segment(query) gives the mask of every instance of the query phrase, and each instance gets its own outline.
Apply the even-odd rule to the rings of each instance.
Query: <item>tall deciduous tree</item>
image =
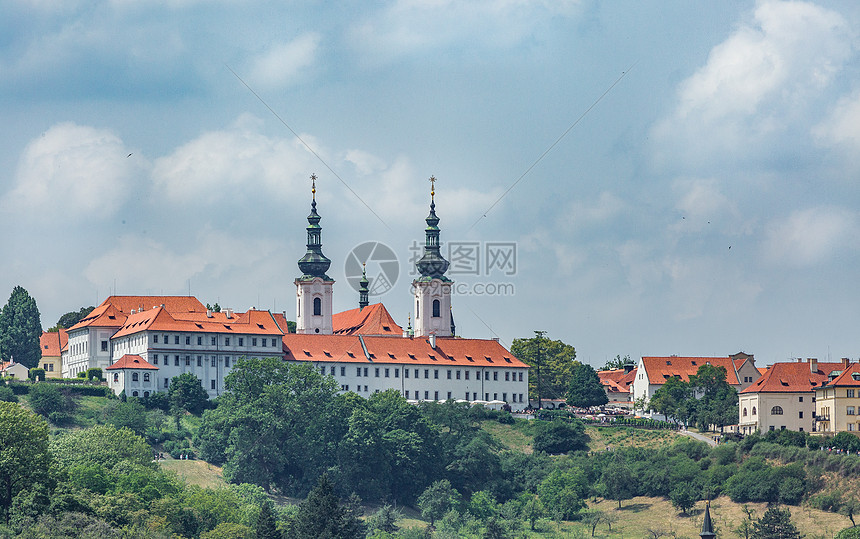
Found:
[[[667,418],[686,425],[688,421],[693,415],[695,411],[696,403],[690,384],[676,377],[670,377],[654,394],[649,401],[648,405],[650,409],[664,415]]]
[[[0,503],[5,521],[9,522],[9,509],[15,496],[22,491],[48,481],[51,459],[48,449],[48,426],[44,419],[14,403],[0,401]]]
[[[606,499],[618,500],[618,506],[620,509],[622,501],[633,497],[635,485],[635,479],[630,469],[624,459],[620,454],[616,454],[612,462],[604,468],[600,482],[600,486]]]
[[[201,413],[206,407],[208,400],[208,393],[203,389],[201,381],[193,374],[188,371],[172,378],[168,391],[168,397],[173,408],[184,410],[196,415]]]
[[[737,423],[737,406],[738,398],[737,391],[729,385],[726,379],[727,375],[725,367],[707,364],[699,367],[696,375],[690,377],[690,384],[696,394],[701,396],[696,406],[696,421],[699,427],[704,430],[711,426],[718,428],[730,424]]]
[[[539,335],[529,339],[515,339],[511,346],[511,351],[515,357],[536,368],[531,370],[529,374],[529,399],[538,399],[538,382],[537,369],[539,366],[541,383],[540,394],[542,399],[557,399],[564,398],[570,386],[574,367],[579,363],[575,361],[576,351],[574,347],[559,340],[551,340]]]
[[[580,363],[574,367],[568,392],[567,393],[567,404],[571,406],[587,408],[588,407],[605,405],[608,401],[608,397],[604,388],[600,382],[599,378],[596,372],[590,365]]]
[[[439,519],[460,500],[460,494],[453,488],[448,480],[443,479],[435,482],[425,489],[418,499],[418,506],[421,511],[422,516],[430,521],[430,526],[434,525],[435,521]]]
[[[55,327],[50,330],[56,330],[60,328],[67,329],[75,325],[82,319],[88,315],[94,310],[95,306],[90,306],[88,307],[82,307],[77,311],[72,311],[64,314],[59,318]]]
[[[41,358],[41,352],[39,341],[42,333],[42,329],[39,312],[35,301],[23,287],[15,286],[7,303],[0,313],[0,359],[7,361],[13,358],[16,362],[21,363],[29,368],[37,367]]]

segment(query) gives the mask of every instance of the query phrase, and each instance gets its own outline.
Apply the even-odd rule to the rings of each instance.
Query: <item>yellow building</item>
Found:
[[[816,389],[816,403],[817,407],[816,418],[818,425],[818,430],[825,433],[851,432],[860,435],[860,395],[860,364],[845,364],[842,370],[833,372],[824,386]]]
[[[42,356],[39,365],[45,372],[46,378],[62,378],[61,365],[61,352],[63,347],[67,345],[68,341],[68,335],[65,329],[61,329],[56,332],[43,332],[40,338],[40,348]]]

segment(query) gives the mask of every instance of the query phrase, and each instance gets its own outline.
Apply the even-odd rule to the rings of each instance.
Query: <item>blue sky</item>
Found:
[[[370,240],[390,246],[401,262],[398,282],[381,299],[401,324],[410,311],[409,246],[423,238],[431,174],[438,178],[436,199],[443,243],[486,249],[494,244],[516,244],[515,272],[480,266],[479,273],[450,276],[465,287],[452,303],[460,335],[499,338],[506,344],[537,329],[577,347],[579,358],[597,366],[613,356],[755,354],[761,365],[794,357],[857,357],[860,247],[860,69],[860,6],[854,2],[631,2],[551,1],[250,2],[186,0],[43,1],[0,0],[0,205],[5,229],[0,247],[0,291],[21,284],[36,298],[46,328],[66,312],[117,294],[188,294],[241,311],[253,306],[294,314],[296,261],[303,255],[311,173],[316,173],[325,254],[332,259],[336,311],[358,305],[343,268],[353,247]],[[498,198],[618,79],[611,91],[493,207]],[[513,295],[475,293],[487,284],[505,286]]]

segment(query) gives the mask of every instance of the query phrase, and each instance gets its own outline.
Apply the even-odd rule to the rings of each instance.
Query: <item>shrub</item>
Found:
[[[83,379],[87,379],[87,373],[85,372],[80,372],[75,376],[78,378]]]
[[[86,371],[85,378],[88,380],[92,380],[94,379],[99,381],[103,381],[102,372],[101,368],[91,368]]]
[[[4,386],[0,386],[0,401],[7,402],[18,402],[18,399],[14,392],[11,388]]]
[[[538,452],[542,451],[551,454],[558,454],[587,448],[588,437],[585,433],[585,427],[581,422],[577,421],[569,423],[558,421],[552,421],[541,425],[533,440],[533,449]]]
[[[497,421],[502,424],[512,424],[514,423],[514,419],[510,412],[505,412],[500,414],[499,414],[497,418]]]
[[[28,374],[30,379],[36,381],[45,381],[45,370],[42,368],[31,368]]]
[[[55,386],[41,383],[37,383],[30,389],[28,398],[31,408],[37,413],[47,417],[52,413],[62,412],[66,407],[66,401],[59,389]]]

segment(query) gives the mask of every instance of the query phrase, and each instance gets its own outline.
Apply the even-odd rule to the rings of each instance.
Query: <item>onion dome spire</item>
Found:
[[[316,174],[311,174],[312,186],[312,199],[311,212],[307,218],[309,224],[307,228],[307,253],[298,261],[298,265],[303,274],[299,280],[309,280],[318,277],[328,281],[333,280],[325,274],[330,267],[331,261],[322,252],[321,233],[322,229],[319,223],[321,219],[316,210],[315,188]]]
[[[359,306],[360,310],[368,306],[369,302],[368,297],[369,291],[368,287],[369,281],[366,276],[366,271],[365,262],[362,265],[362,277],[359,282],[360,286],[359,290],[360,296]]]
[[[438,226],[440,220],[435,212],[435,185],[436,177],[430,176],[431,188],[431,196],[430,213],[426,219],[427,227],[425,230],[425,243],[423,255],[416,265],[421,276],[416,280],[421,281],[429,281],[433,279],[439,279],[445,282],[451,281],[443,275],[447,270],[449,266],[449,262],[440,255],[440,230]]]

